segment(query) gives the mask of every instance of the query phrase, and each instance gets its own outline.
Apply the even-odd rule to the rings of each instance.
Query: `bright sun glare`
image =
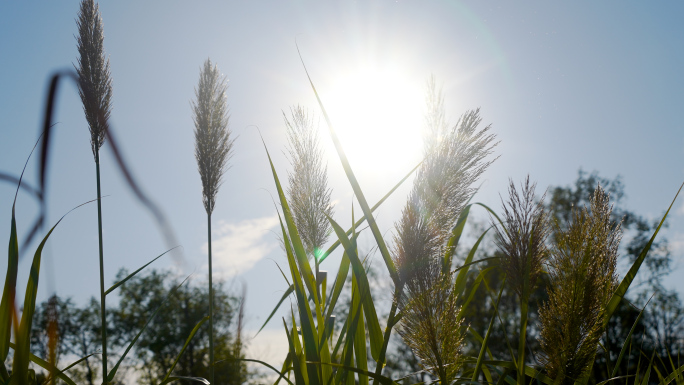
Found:
[[[322,96],[332,122],[354,169],[365,173],[376,174],[404,175],[420,160],[422,148],[421,130],[423,126],[424,89],[420,83],[398,71],[390,70],[364,70],[337,77],[329,93]]]

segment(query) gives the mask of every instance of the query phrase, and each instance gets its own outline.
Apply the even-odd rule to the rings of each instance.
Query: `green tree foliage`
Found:
[[[208,287],[188,281],[179,287],[180,282],[169,273],[152,270],[147,274],[135,276],[120,287],[118,306],[107,308],[110,328],[107,334],[112,345],[122,351],[142,328],[154,310],[162,306],[161,312],[152,320],[135,345],[133,356],[129,355],[124,362],[130,374],[138,378],[138,384],[159,384],[173,363],[194,327],[208,312]],[[47,357],[47,335],[48,325],[54,314],[49,305],[50,301],[56,302],[58,326],[58,367],[65,367],[76,359],[97,352],[100,346],[99,302],[93,297],[83,308],[75,305],[72,299],[54,298],[39,305],[32,334],[32,349],[38,356]],[[240,317],[239,310],[241,299],[229,293],[223,284],[216,284],[214,288],[215,298],[215,351],[217,361],[228,360],[217,365],[215,374],[217,383],[226,384],[241,384],[250,377],[245,364],[232,360],[236,357],[244,358],[236,324]],[[207,378],[209,374],[209,325],[205,323],[191,341],[174,370],[175,375]],[[92,385],[97,382],[101,368],[101,354],[95,354],[67,372],[77,383]],[[121,269],[116,277],[117,282],[127,276],[128,271]]]

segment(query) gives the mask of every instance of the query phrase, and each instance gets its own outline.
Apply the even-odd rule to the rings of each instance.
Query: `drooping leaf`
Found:
[[[209,320],[209,316],[206,316],[200,320],[193,329],[187,339],[178,355],[168,371],[166,375],[162,381],[162,384],[166,384],[170,377],[172,372],[194,336],[197,332],[203,323]],[[203,377],[202,380],[207,381]],[[208,384],[208,380],[206,383]]]
[[[148,266],[164,255],[177,248],[181,246],[176,246],[176,247],[169,249],[138,269],[130,274],[122,280],[118,282],[105,291],[104,295],[106,295],[113,291],[138,273],[146,267]]]

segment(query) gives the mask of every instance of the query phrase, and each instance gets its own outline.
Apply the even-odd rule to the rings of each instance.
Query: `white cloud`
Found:
[[[277,243],[264,239],[266,234],[279,223],[276,216],[241,221],[237,224],[220,221],[217,229],[212,236],[212,252],[213,271],[215,276],[223,278],[237,275],[250,269],[257,262],[263,258],[276,247]],[[204,254],[208,254],[208,243],[204,243],[202,250]]]

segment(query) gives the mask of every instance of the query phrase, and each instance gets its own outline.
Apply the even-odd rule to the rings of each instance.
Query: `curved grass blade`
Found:
[[[130,274],[125,278],[112,286],[107,290],[106,290],[104,294],[106,295],[113,291],[114,290],[134,276],[139,272],[149,265],[151,264],[164,255],[177,248],[181,246],[177,246],[175,247],[170,249],[161,254],[149,262]]]
[[[606,316],[604,322],[604,329],[620,302],[626,293],[629,287],[634,279],[650,248],[676,200],[684,185],[684,182],[680,187],[672,202],[663,217],[649,241],[631,267],[619,285],[612,297],[606,308]]]
[[[333,219],[327,216],[334,230],[345,249],[346,253],[350,260],[353,272],[358,284],[359,292],[365,313],[368,326],[370,341],[371,353],[374,360],[378,361],[383,344],[383,335],[379,325],[379,322],[371,294],[370,287],[365,271],[353,245],[344,232],[344,231]]]
[[[482,366],[482,363],[485,357],[485,353],[488,352],[488,343],[494,323],[496,316],[493,314],[482,344],[471,380],[476,382],[480,370]],[[495,313],[498,309],[501,297],[504,289],[503,283],[495,305]],[[491,375],[487,380],[492,383]],[[490,351],[489,353],[492,358],[493,358]]]
[[[164,385],[175,381],[179,381],[184,380],[198,382],[208,385],[210,385],[209,381],[201,377],[194,377],[176,376],[172,376],[168,378],[167,378],[158,385]]]
[[[478,239],[477,241],[471,249],[467,257],[464,262],[463,268],[459,271],[454,285],[454,289],[459,296],[464,292],[466,284],[468,271],[473,259],[476,252],[481,242],[489,230],[488,228]]]
[[[15,338],[16,346],[13,361],[13,374],[23,379],[28,373],[30,354],[30,334],[32,327],[33,318],[35,311],[35,304],[38,288],[42,251],[47,241],[54,230],[68,214],[80,207],[94,201],[88,201],[72,209],[62,216],[48,232],[39,245],[35,252],[30,271],[24,298],[24,306],[19,326],[15,330]]]
[[[525,365],[524,368],[524,373],[534,379],[536,379],[547,385],[553,385],[554,381],[550,378],[539,371],[535,370],[535,369]],[[515,373],[516,367],[515,363],[509,361],[489,360],[485,360],[482,364],[489,365],[499,367],[506,369],[510,369]]]
[[[684,373],[684,365],[682,365],[676,370],[669,374],[665,379],[660,385],[667,385]]]
[[[18,269],[18,245],[14,204],[13,204],[10,237],[8,251],[8,266],[2,298],[0,305],[0,362],[4,363],[8,355],[10,344],[12,320],[12,314],[14,310],[15,302],[16,285]],[[3,380],[8,380],[8,377]]]
[[[230,358],[232,359],[217,361],[215,365],[222,362],[233,361],[238,361],[251,362],[258,363],[268,368],[277,373],[279,377],[276,383],[282,379],[286,380],[290,385],[294,385],[288,378],[284,376],[284,372],[279,371],[274,367],[266,362],[254,359],[238,358]],[[290,360],[289,353],[286,361]]]
[[[350,371],[376,379],[383,385],[400,385],[394,381],[390,378],[380,375],[374,373],[369,371],[360,369],[352,366],[334,363],[327,363],[313,362],[307,361],[307,364],[312,365],[328,365],[341,368]]]
[[[300,53],[300,58],[308,79],[328,126],[330,134],[350,184],[366,218],[377,243],[382,256],[391,277],[395,285],[399,283],[399,279],[397,271],[384,240],[375,220],[372,215],[370,208],[350,165],[325,108],[321,100],[309,75]]]
[[[67,369],[61,370],[57,369],[55,366],[44,360],[30,353],[29,355],[29,359],[36,364],[51,373],[53,373],[60,379],[69,385],[77,385],[74,381],[62,372]],[[10,347],[16,351],[16,345],[10,341]]]
[[[171,291],[157,309],[153,313],[148,319],[145,324],[138,333],[129,344],[123,353],[114,367],[112,368],[107,376],[107,382],[112,382],[117,371],[120,365],[126,356],[130,351],[139,338],[152,320],[166,303],[171,295],[175,294],[176,290],[182,286],[186,282],[189,277],[188,276],[175,288]]]
[[[312,271],[301,240],[284,193],[278,178],[277,173],[271,159],[270,155],[262,137],[262,141],[269,160],[269,162],[280,200],[281,205],[292,247],[295,253],[301,274],[304,282],[310,294],[314,299],[316,306],[319,304],[314,275]],[[288,235],[284,233],[284,238]]]
[[[619,367],[624,355],[628,348],[628,341],[631,339],[632,335],[636,328],[643,314],[645,309],[648,305],[650,301],[654,296],[652,295],[642,309],[636,319],[628,335],[625,339],[614,368],[612,372],[612,377],[615,377],[619,368]]]
[[[324,319],[329,319],[333,311],[337,301],[345,283],[346,279],[348,275],[350,264],[350,260],[346,252],[343,255],[333,287],[333,289],[329,298],[330,298],[329,304],[327,306],[326,318]]]
[[[295,377],[295,381],[297,385],[303,384],[306,385],[308,384],[304,377],[306,374],[301,366],[300,362],[300,358],[297,354],[295,345],[293,341],[293,337],[296,338],[294,335],[291,336],[284,318],[283,317],[283,322],[288,340],[290,350],[288,354],[289,354],[293,364],[293,370]],[[295,333],[294,323],[293,325],[293,334]]]
[[[288,296],[292,294],[294,291],[294,285],[290,285],[283,295],[278,303],[268,317],[262,326],[256,334],[255,336],[259,334],[271,319],[277,311],[280,306]]]
[[[58,371],[62,373],[67,371],[73,367],[84,361],[88,358],[95,355],[99,354],[101,353],[92,353],[90,354],[85,356],[75,361],[66,367]],[[54,374],[50,373],[43,382],[43,384],[50,384],[53,379],[53,375]]]
[[[457,246],[464,229],[469,213],[471,207],[470,203],[464,207],[464,208],[460,214],[456,224],[452,230],[452,234],[447,244],[446,248],[446,252],[443,258],[443,262],[442,271],[443,274],[448,274],[451,269],[453,255]]]
[[[480,285],[488,272],[497,267],[498,266],[492,266],[487,268],[479,273],[472,286],[470,289],[468,297],[463,304],[459,313],[459,317],[463,317],[466,309],[470,303],[473,299]]]
[[[170,377],[171,374],[190,342],[201,326],[205,321],[209,320],[209,316],[206,316],[198,322],[191,332],[181,350],[173,363],[167,373],[162,382],[162,385],[171,381],[167,381]],[[208,384],[209,382],[202,378]]]
[[[372,207],[371,207],[370,211],[373,212],[401,185],[406,181],[411,174],[413,174],[422,163],[422,162],[417,165],[405,176],[384,196]],[[326,252],[325,251],[318,262],[323,262],[340,244],[339,239],[330,246]],[[367,218],[363,215],[358,221],[354,222],[353,226],[345,232],[349,237],[352,233],[354,228],[358,228]]]

